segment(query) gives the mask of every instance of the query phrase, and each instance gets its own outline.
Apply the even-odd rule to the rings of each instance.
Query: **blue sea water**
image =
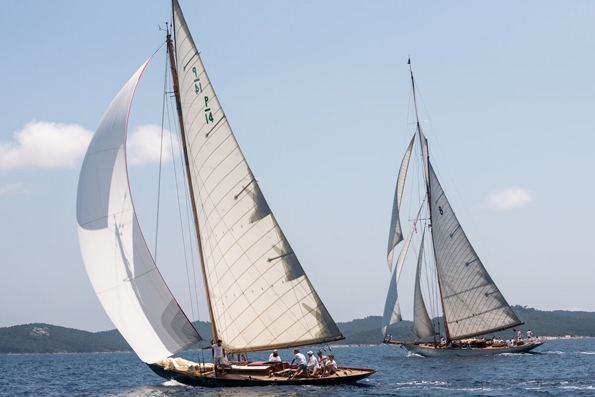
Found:
[[[0,355],[0,396],[124,396],[128,397],[245,396],[337,396],[568,396],[595,396],[595,339],[577,339],[573,340],[550,340],[535,353],[503,355],[468,358],[424,358],[409,354],[405,349],[383,345],[333,348],[339,364],[377,368],[378,372],[359,384],[327,387],[279,386],[246,388],[210,389],[184,386],[174,381],[167,381],[157,376],[132,353]],[[268,354],[251,354],[250,359],[264,359]],[[197,360],[195,352],[185,352],[184,357]],[[281,351],[282,359],[291,359],[291,352]]]

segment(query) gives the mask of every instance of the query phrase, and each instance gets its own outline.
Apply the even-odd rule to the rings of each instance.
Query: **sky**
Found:
[[[232,128],[270,206],[309,277],[336,322],[382,314],[390,277],[385,258],[395,181],[401,160],[412,134],[410,77],[407,60],[410,55],[420,95],[420,111],[436,168],[453,207],[478,254],[509,303],[545,310],[594,310],[595,251],[591,248],[595,213],[589,198],[595,196],[594,168],[595,51],[595,2],[515,1],[486,2],[306,0],[302,1],[181,1],[183,12]],[[0,3],[0,23],[4,53],[0,67],[0,327],[39,322],[92,331],[114,328],[95,295],[79,254],[75,212],[78,175],[87,144],[111,100],[140,65],[161,47],[170,13],[169,1],[29,1]],[[149,144],[157,142],[161,124],[165,51],[160,48],[141,81],[130,116],[130,144],[132,192],[149,245],[154,248],[157,158],[160,154]],[[186,271],[169,233],[160,231],[157,263],[176,297],[192,319],[208,320],[204,297],[193,310],[186,282],[174,280]],[[412,286],[404,283],[400,293],[404,319],[411,319]],[[164,185],[163,202],[174,201],[171,185]],[[168,156],[162,168],[168,174],[174,165]],[[165,226],[175,223],[163,214],[159,222]]]

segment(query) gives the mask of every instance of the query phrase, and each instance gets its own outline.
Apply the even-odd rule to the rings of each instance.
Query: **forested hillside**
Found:
[[[104,331],[95,333],[46,324],[37,323],[0,328],[0,353],[55,353],[100,352],[131,351],[130,347],[117,330]],[[595,337],[595,313],[589,312],[554,311],[543,311],[515,305],[514,309],[526,324],[520,327],[523,331],[531,329],[534,335],[563,337],[569,335]],[[382,342],[381,325],[382,320],[380,316],[372,316],[338,324],[346,339],[337,343],[348,344],[378,344]],[[403,321],[388,328],[393,340],[413,340],[412,321]],[[199,321],[194,323],[197,330],[206,342],[202,342],[202,347],[211,340],[211,323]],[[507,330],[498,333],[502,338],[514,337],[513,330]]]

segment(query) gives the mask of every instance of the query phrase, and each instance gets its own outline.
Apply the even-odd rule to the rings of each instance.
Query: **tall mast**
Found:
[[[174,44],[169,29],[167,32],[167,43],[170,61],[170,65],[174,92],[182,142],[184,160],[192,210],[199,251],[201,262],[201,266],[211,324],[213,340],[217,342],[218,336],[216,326],[214,320],[213,312],[205,267],[203,262],[204,258],[203,249],[200,234],[198,219],[198,214],[196,206],[194,190],[191,178],[190,167],[187,150],[186,136],[184,126],[179,88],[179,84],[174,53]]]
[[[410,57],[408,61],[409,66],[412,86],[414,104],[417,128],[422,154],[423,158],[424,172],[424,177],[426,184],[426,191],[428,207],[430,215],[430,231],[432,239],[432,246],[435,263],[437,264],[434,235],[433,229],[431,224],[432,214],[432,206],[429,175],[429,149],[425,137],[422,133],[419,118],[416,96],[415,84],[411,66]],[[436,268],[439,290],[441,306],[442,306],[443,320],[446,335],[448,340],[450,339],[450,335],[444,307],[444,301],[442,297],[442,289],[440,286],[441,283],[438,269]]]

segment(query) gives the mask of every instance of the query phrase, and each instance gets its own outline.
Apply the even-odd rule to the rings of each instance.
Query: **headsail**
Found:
[[[414,301],[414,318],[413,322],[414,332],[416,339],[422,339],[434,335],[435,331],[427,311],[423,297],[421,287],[421,273],[423,261],[424,244],[425,236],[425,230],[421,242],[418,259],[415,284]]]
[[[178,3],[174,0],[174,22],[176,45],[177,71],[179,78],[181,102],[190,167],[190,176],[194,193],[203,252],[202,258],[216,334],[223,340],[228,352],[269,350],[273,348],[317,344],[344,338],[311,284],[296,256],[276,221],[241,151],[205,70]]]
[[[134,92],[147,61],[126,84],[113,101],[103,117],[86,153],[80,174],[77,198],[77,217],[79,241],[84,262],[95,291],[108,315],[125,339],[144,362],[153,363],[191,346],[201,339],[174,299],[157,269],[140,229],[130,194],[126,162],[125,143],[129,110]]]
[[[383,316],[382,323],[382,333],[385,337],[387,333],[388,326],[398,322],[402,321],[402,317],[398,298],[397,283],[398,285],[397,272],[397,268],[395,268],[391,276],[391,280],[385,303]]]
[[[389,270],[391,272],[394,255],[394,251],[397,244],[403,240],[403,234],[400,222],[399,215],[404,187],[408,168],[414,142],[415,138],[415,134],[414,134],[403,158],[400,168],[398,176],[393,204],[393,208],[391,220],[391,224],[389,232],[388,249],[387,259]]]
[[[432,210],[431,219],[437,270],[443,305],[445,325],[449,339],[460,339],[511,328],[522,323],[507,302],[487,272],[465,234],[450,205],[433,169],[430,163],[429,167],[431,204]]]
[[[383,335],[386,335],[387,327],[402,320],[401,312],[398,297],[398,293],[397,288],[403,264],[405,260],[413,235],[416,231],[416,226],[423,207],[422,205],[411,227],[411,229],[406,239],[401,251],[394,270],[392,274],[384,309],[382,324],[382,331]]]

